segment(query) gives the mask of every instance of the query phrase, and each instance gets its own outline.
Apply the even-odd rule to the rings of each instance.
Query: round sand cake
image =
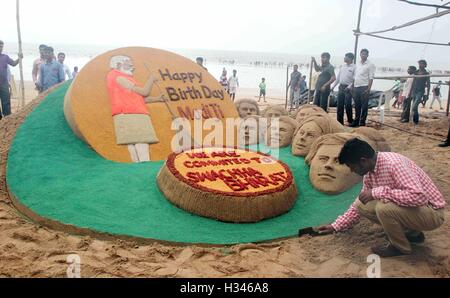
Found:
[[[287,165],[270,156],[257,152],[233,148],[200,148],[178,153],[171,154],[157,176],[157,183],[160,189],[168,200],[175,205],[191,213],[221,221],[241,223],[250,222],[256,222],[286,213],[294,206],[297,196],[297,189],[291,172]]]

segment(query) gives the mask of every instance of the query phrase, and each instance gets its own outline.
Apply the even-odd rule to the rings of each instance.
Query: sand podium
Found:
[[[171,154],[159,173],[157,177],[158,186],[168,200],[177,206],[189,212],[221,221],[241,223],[250,222],[256,222],[277,216],[287,212],[293,207],[297,197],[297,189],[291,172],[287,165],[267,155],[260,153],[238,149],[228,148],[206,148],[204,149],[194,149],[177,154]]]

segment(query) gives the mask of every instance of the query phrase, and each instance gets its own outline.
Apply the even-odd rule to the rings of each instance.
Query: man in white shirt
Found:
[[[353,127],[365,126],[368,113],[368,101],[372,86],[375,72],[375,65],[368,60],[369,52],[367,49],[362,49],[360,53],[361,61],[357,64],[356,69],[354,82],[353,87],[353,96],[355,103],[355,118],[353,122],[350,126]]]
[[[409,122],[411,109],[412,94],[412,90],[414,79],[415,78],[408,78],[405,83],[403,88],[402,95],[404,97],[403,106],[403,110],[401,116],[401,123],[405,123]],[[418,69],[414,66],[409,66],[408,71],[407,71],[409,75],[414,75],[417,70]]]
[[[233,102],[235,99],[235,97],[237,89],[239,86],[239,81],[237,75],[237,70],[233,70],[233,75],[231,76],[230,77],[228,81],[229,87],[229,93],[232,100]]]
[[[66,57],[65,53],[61,53],[63,52],[59,53],[58,54],[58,61],[63,67],[64,73],[67,78],[65,79],[72,79],[72,75],[69,66],[65,64],[64,63]]]
[[[33,63],[32,74],[33,83],[36,84],[39,80],[40,65],[45,62],[44,55],[44,50],[48,47],[45,45],[41,44],[39,47],[40,58],[36,59]]]
[[[344,107],[345,109],[348,123],[353,124],[352,102],[352,95],[350,91],[355,77],[355,73],[356,67],[354,63],[354,53],[347,53],[344,58],[345,64],[340,67],[340,70],[335,83],[332,89],[333,90],[339,83],[339,87],[337,103],[337,119],[340,123],[344,125]]]

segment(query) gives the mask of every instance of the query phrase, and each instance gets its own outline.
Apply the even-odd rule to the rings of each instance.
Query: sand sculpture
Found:
[[[172,151],[172,140],[178,128],[172,128],[173,120],[180,117],[190,123],[191,135],[193,135],[195,120],[205,121],[209,119],[221,121],[225,131],[227,118],[238,118],[238,113],[232,101],[217,80],[204,69],[191,60],[170,52],[151,48],[133,47],[117,49],[98,56],[86,65],[76,78],[66,94],[64,104],[64,112],[67,121],[74,133],[88,144],[102,157],[117,162],[132,162],[141,156],[143,161],[147,160],[147,151],[151,153],[149,160],[165,160]],[[127,99],[122,105],[110,104],[125,94]],[[133,125],[139,129],[132,129],[139,134],[134,134],[130,140],[122,137],[127,137]],[[201,137],[205,138],[214,130],[203,128]],[[139,116],[122,121],[130,111],[135,113]],[[140,104],[131,109],[129,105],[130,97]],[[215,145],[225,144],[225,132],[223,141],[219,139]],[[145,97],[152,102],[146,104]],[[154,100],[164,97],[165,101]],[[117,105],[123,107],[116,110]],[[203,139],[195,142],[202,143]],[[149,78],[153,78],[152,85]],[[144,101],[145,109],[141,102]]]
[[[360,135],[372,141],[374,145],[374,147],[373,147],[375,151],[386,152],[390,152],[391,148],[389,144],[386,139],[382,136],[380,132],[373,128],[367,127],[358,127],[360,128],[356,128],[351,131],[353,134]]]
[[[267,127],[265,135],[265,141],[266,145],[272,148],[281,148],[289,146],[292,142],[293,135],[298,125],[296,121],[288,116],[282,116],[276,119],[271,119],[271,121],[267,123]]]
[[[329,134],[319,137],[312,145],[310,151],[305,160],[306,164],[310,165],[310,180],[314,188],[326,194],[338,194],[344,192],[362,180],[362,177],[356,174],[351,172],[350,168],[345,165],[339,164],[338,159],[339,154],[344,144],[349,140],[355,138],[355,135],[350,133],[336,133],[334,134]],[[362,139],[374,146],[373,142],[359,135],[358,138]]]
[[[256,100],[250,99],[242,99],[234,103],[239,114],[239,118],[243,118],[254,115],[260,115],[260,111],[259,106]]]
[[[222,221],[229,222],[254,222],[280,215],[290,210],[296,201],[297,189],[291,172],[286,165],[269,156],[254,152],[230,148],[206,148],[202,149],[195,149],[178,154],[171,154],[156,178],[159,187],[167,199],[175,205],[189,212]]]
[[[256,115],[252,115],[245,118],[241,121],[238,132],[240,146],[247,146],[254,145],[258,144],[264,140],[265,128],[267,124],[267,120],[260,116]]]
[[[299,107],[295,116],[296,121],[299,123],[301,123],[307,116],[315,114],[327,114],[323,109],[315,105],[306,104],[304,105]]]
[[[332,118],[326,113],[322,114],[321,113],[308,116],[299,124],[294,134],[292,142],[292,154],[298,156],[306,156],[309,151],[311,146],[315,140],[321,136],[332,133],[337,133],[345,131],[345,127],[340,124],[336,119]]]
[[[277,105],[273,105],[269,106],[263,111],[261,115],[266,118],[270,119],[271,118],[278,118],[282,116],[288,116],[289,113],[288,112],[284,107]]]

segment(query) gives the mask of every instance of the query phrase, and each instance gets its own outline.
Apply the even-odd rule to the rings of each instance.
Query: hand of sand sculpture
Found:
[[[362,136],[366,138],[371,140],[374,144],[374,149],[375,151],[384,152],[390,152],[391,148],[389,144],[379,131],[373,128],[367,127],[361,127],[350,130],[352,131],[350,132],[358,136]]]
[[[256,100],[250,99],[241,99],[235,103],[236,108],[239,114],[240,119],[241,118],[245,118],[249,116],[256,115],[260,115],[260,111],[259,106]]]
[[[292,154],[296,156],[306,156],[309,151],[311,146],[316,139],[323,135],[334,133],[345,132],[345,127],[340,124],[339,122],[332,118],[327,114],[323,114],[319,113],[306,117],[302,122],[294,133],[294,136],[292,142]]]
[[[278,118],[282,116],[288,116],[288,111],[281,106],[280,106],[273,105],[269,106],[263,111],[261,115],[264,117],[269,119],[274,118]]]
[[[279,118],[275,118],[271,119],[267,126],[265,137],[266,145],[272,148],[280,148],[287,147],[291,144],[293,135],[297,127],[297,123],[293,119],[288,116],[282,116]]]
[[[306,104],[304,105],[299,107],[299,108],[296,114],[295,115],[295,120],[299,123],[300,123],[308,116],[318,114],[327,114],[323,109],[317,106],[308,104]]]
[[[324,193],[331,194],[338,194],[346,191],[362,180],[362,177],[352,172],[348,166],[339,163],[338,158],[340,152],[344,144],[349,140],[355,138],[355,135],[348,133],[337,133],[333,134],[329,134],[319,137],[313,144],[310,151],[305,160],[306,164],[310,165],[310,180],[314,188]],[[373,146],[371,141],[359,136],[357,137],[366,141]]]

